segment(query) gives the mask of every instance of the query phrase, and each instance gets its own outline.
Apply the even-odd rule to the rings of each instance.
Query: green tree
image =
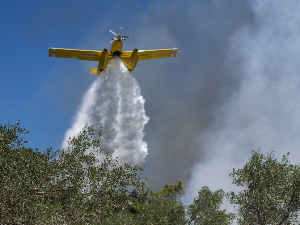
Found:
[[[167,198],[161,195],[155,195],[150,198],[150,202],[148,198],[148,203],[145,208],[141,217],[141,222],[143,222],[139,224],[168,224],[172,225],[174,224],[178,225],[182,224],[186,224],[185,212],[185,208],[184,205],[180,202],[176,200],[171,198]]]
[[[145,192],[146,179],[136,174],[144,168],[127,164],[123,166],[118,165],[117,159],[113,159],[110,154],[106,154],[102,162],[97,159],[97,155],[102,152],[100,145],[100,140],[101,132],[95,138],[95,130],[91,127],[86,127],[75,137],[69,140],[69,147],[65,150],[59,150],[53,153],[50,148],[43,154],[29,148],[23,146],[24,140],[20,136],[26,133],[25,129],[20,128],[19,124],[5,125],[0,124],[0,180],[1,178],[0,206],[1,224],[60,224],[64,223],[71,224],[99,224],[108,217],[116,213],[130,210],[132,202],[129,189],[134,188],[138,196]]]
[[[160,195],[151,196],[151,200],[148,204],[144,204],[143,210],[136,214],[129,213],[125,211],[126,212],[120,212],[113,215],[109,217],[107,217],[103,224],[125,224],[138,225],[142,224],[157,225],[157,224],[162,225],[174,225],[172,224],[181,225],[186,225],[185,211],[185,207],[178,201],[174,199],[166,198]]]
[[[237,204],[239,216],[238,220],[239,224],[290,224],[293,222],[297,222],[297,216],[300,206],[300,178],[299,180],[300,173],[299,166],[290,164],[287,158],[288,154],[283,156],[281,162],[274,158],[273,151],[265,157],[259,150],[253,151],[250,159],[242,169],[235,170],[229,175],[233,179],[233,183],[244,188],[245,189],[237,194],[231,191],[228,195],[232,204]]]
[[[161,191],[150,191],[150,196],[147,198],[149,192],[149,188],[143,193],[137,193],[134,189],[129,196],[131,197],[132,207],[130,213],[126,212],[121,212],[113,215],[105,220],[105,224],[138,224],[171,224],[169,225],[178,224],[186,224],[185,212],[185,208],[182,203],[174,199],[179,197],[184,193],[185,187],[181,181],[177,181],[177,184],[171,185],[167,183]]]
[[[230,213],[226,213],[226,210],[220,210],[220,206],[222,205],[224,196],[225,196],[225,192],[221,189],[213,192],[206,186],[205,186],[198,192],[198,196],[194,199],[193,203],[189,206],[187,211],[188,219],[188,224],[211,225],[211,224],[218,225],[224,225],[231,224],[234,218],[234,214]]]
[[[150,194],[151,196],[155,196],[160,195],[167,198],[180,198],[185,192],[186,188],[182,181],[177,181],[177,183],[172,185],[173,184],[165,184],[162,190],[160,191],[154,191],[150,190]]]
[[[49,149],[43,154],[37,151],[37,149],[25,148],[23,144],[27,142],[21,137],[27,133],[24,128],[20,128],[18,121],[16,124],[8,124],[3,126],[0,123],[0,207],[0,224],[32,224],[44,215],[50,212],[46,206],[50,199],[44,196],[34,194],[43,186],[48,184],[51,176],[51,167],[49,163],[55,155],[55,153],[51,155],[51,149]]]
[[[129,210],[130,213],[136,214],[141,213],[141,211],[145,210],[145,204],[147,200],[148,192],[149,194],[149,189],[145,190],[141,192],[138,192],[135,188],[134,190],[130,192],[129,197],[131,202],[131,206]]]
[[[147,200],[148,204],[144,206],[145,208],[141,213],[140,220],[140,224],[186,224],[185,211],[185,207],[178,199],[183,195],[185,191],[185,187],[181,180],[176,182],[178,183],[171,185],[173,184],[165,184],[162,190],[158,191],[154,191],[150,190],[150,196]]]

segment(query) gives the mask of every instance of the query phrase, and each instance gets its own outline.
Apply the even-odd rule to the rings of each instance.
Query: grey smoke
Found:
[[[248,1],[239,1],[235,0],[225,1],[157,1],[149,5],[146,12],[139,16],[139,25],[132,34],[132,39],[125,42],[126,51],[135,47],[139,49],[153,49],[178,47],[177,58],[151,60],[139,62],[136,70],[133,74],[140,84],[142,93],[146,100],[145,109],[151,120],[145,127],[145,140],[150,148],[145,164],[145,174],[149,181],[150,188],[157,190],[162,188],[165,183],[174,183],[178,180],[182,180],[186,185],[190,178],[192,167],[195,163],[205,161],[204,157],[207,152],[202,148],[203,142],[195,142],[201,134],[205,134],[215,119],[215,114],[219,108],[239,87],[240,77],[232,76],[231,67],[227,65],[227,57],[230,37],[236,30],[253,21],[253,14],[250,9]]]
[[[203,150],[206,154],[205,159],[193,165],[191,180],[187,185],[192,188],[191,195],[195,195],[197,189],[206,184],[214,190],[222,188],[226,191],[239,189],[231,184],[228,175],[235,168],[241,168],[251,156],[251,150],[256,150],[261,147],[263,153],[269,152],[273,149],[277,158],[281,159],[283,154],[290,152],[290,161],[295,164],[299,164],[300,154],[299,148],[300,122],[300,51],[300,17],[299,13],[300,7],[300,1],[264,1],[252,0],[251,9],[254,14],[253,24],[244,26],[238,29],[231,35],[226,60],[231,70],[231,76],[238,80],[238,89],[230,96],[213,112],[214,120],[206,130],[204,134],[198,136],[196,143],[201,144]],[[227,202],[225,207],[230,208]]]

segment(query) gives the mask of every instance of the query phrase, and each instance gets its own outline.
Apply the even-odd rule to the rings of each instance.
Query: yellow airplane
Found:
[[[168,49],[146,50],[139,50],[135,49],[132,51],[123,51],[123,45],[122,40],[125,40],[125,38],[129,38],[131,36],[121,36],[122,28],[121,26],[119,35],[110,30],[109,31],[117,36],[111,40],[112,44],[109,53],[105,47],[103,51],[85,50],[73,49],[53,48],[49,48],[49,57],[53,57],[72,58],[80,60],[98,61],[98,68],[94,69],[90,68],[90,74],[97,74],[99,77],[107,67],[109,60],[115,57],[120,57],[127,66],[128,71],[131,73],[137,65],[139,60],[146,60],[158,58],[162,58],[175,57],[177,53],[178,48]]]

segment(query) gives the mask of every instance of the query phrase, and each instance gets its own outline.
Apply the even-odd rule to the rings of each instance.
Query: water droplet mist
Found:
[[[68,145],[67,140],[71,137],[76,136],[86,124],[92,125],[97,129],[102,128],[101,146],[104,151],[111,153],[113,157],[117,157],[120,164],[126,163],[135,164],[142,164],[148,152],[147,144],[143,139],[144,134],[143,130],[145,125],[149,119],[145,113],[144,105],[145,101],[141,95],[139,85],[133,76],[128,72],[126,67],[121,60],[116,58],[111,60],[106,71],[103,72],[101,76],[96,79],[84,96],[80,107],[74,119],[73,125],[67,130],[61,148],[66,149]]]

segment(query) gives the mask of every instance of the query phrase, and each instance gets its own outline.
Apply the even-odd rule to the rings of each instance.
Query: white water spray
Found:
[[[132,75],[128,72],[126,67],[120,59],[110,60],[107,70],[103,72],[101,76],[97,78],[85,95],[81,106],[74,120],[73,126],[66,131],[64,140],[62,144],[62,148],[66,149],[68,145],[67,140],[71,137],[76,136],[86,124],[92,125],[97,129],[102,128],[102,137],[101,146],[104,151],[113,154],[113,157],[117,157],[120,164],[126,163],[135,164],[142,164],[147,154],[147,144],[143,139],[144,134],[143,130],[145,125],[149,119],[145,114],[144,105],[145,101],[141,95],[139,85]]]

